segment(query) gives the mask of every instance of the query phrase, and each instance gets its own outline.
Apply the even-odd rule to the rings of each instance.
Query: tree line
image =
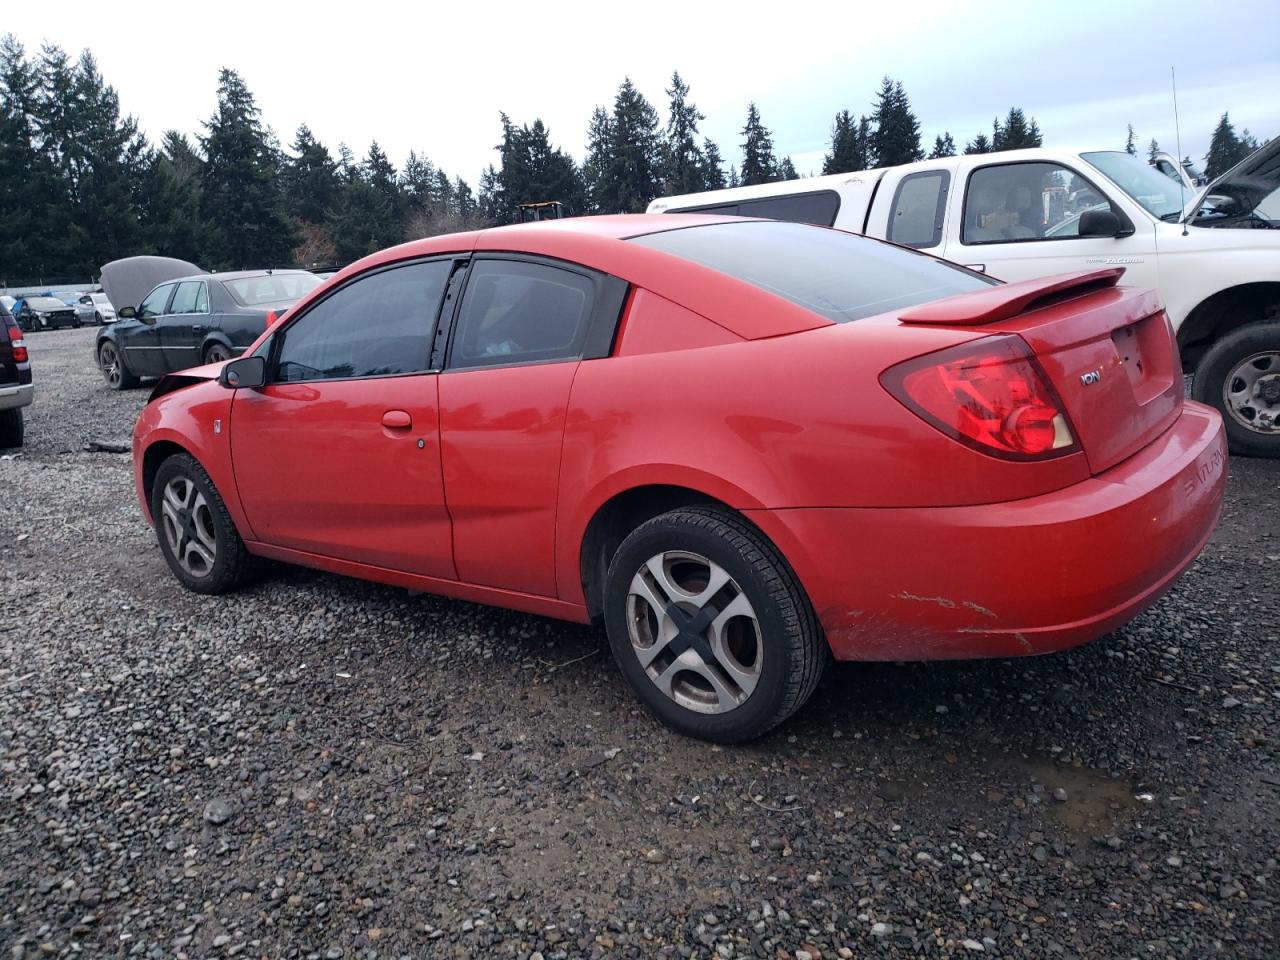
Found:
[[[360,158],[343,142],[332,153],[303,123],[287,146],[280,144],[240,74],[224,67],[219,73],[216,109],[193,139],[171,130],[151,145],[132,116],[122,116],[117,93],[104,80],[89,50],[74,61],[56,45],[47,44],[31,57],[12,34],[0,39],[0,277],[11,284],[95,275],[101,264],[123,256],[152,252],[186,259],[212,270],[266,265],[339,265],[410,238],[518,221],[520,204],[557,199],[573,214],[641,212],[654,197],[799,178],[791,157],[780,154],[755,102],[749,102],[738,145],[740,160],[727,166],[719,146],[699,129],[705,117],[691,98],[689,84],[675,71],[666,90],[666,120],[627,77],[608,106],[597,106],[589,118],[583,162],[556,145],[541,118],[522,124],[501,113],[497,161],[482,172],[475,188],[414,150],[398,170],[375,140]],[[926,155],[920,125],[902,83],[885,76],[866,114],[842,110],[834,118],[821,173],[834,174],[954,155],[959,151],[950,131],[939,134]],[[1035,119],[1016,106],[958,148],[968,155],[1040,146],[1044,137]],[[1209,175],[1257,145],[1247,132],[1237,136],[1225,113],[1207,157]],[[1125,149],[1136,152],[1133,126]]]

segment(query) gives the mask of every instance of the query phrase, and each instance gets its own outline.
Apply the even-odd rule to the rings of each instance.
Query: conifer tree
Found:
[[[204,125],[206,133],[200,139],[205,159],[202,188],[202,217],[210,226],[208,268],[260,267],[288,263],[296,241],[288,220],[279,173],[279,160],[261,123],[260,110],[242,78],[233,70],[224,67],[219,74],[217,110]]]
[[[662,192],[668,195],[702,191],[705,184],[702,152],[697,144],[698,123],[706,117],[688,100],[689,88],[677,72],[673,72],[670,87],[665,91],[669,99],[668,120],[661,146],[662,164],[661,176]]]
[[[956,148],[952,136],[948,131],[943,134],[935,137],[935,143],[933,148],[929,155],[928,159],[935,159],[956,156]]]
[[[871,134],[869,152],[876,167],[892,166],[916,161],[924,158],[920,142],[920,123],[912,111],[903,84],[887,77],[883,78],[871,119],[874,128]]]
[[[753,100],[749,105],[747,121],[741,132],[745,138],[742,144],[743,160],[740,176],[742,185],[746,186],[770,182],[779,179],[777,162],[774,156],[772,135],[763,124],[757,107]]]
[[[723,160],[717,144],[709,138],[704,138],[702,149],[702,181],[701,190],[712,190],[723,189],[727,184],[723,168]]]

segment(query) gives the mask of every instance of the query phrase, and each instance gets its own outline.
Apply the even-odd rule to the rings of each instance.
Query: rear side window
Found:
[[[996,282],[941,260],[840,231],[790,223],[759,221],[717,224],[666,231],[630,238],[632,242],[696,262],[780,296],[833,321],[846,322],[956,294],[983,289]]]
[[[580,358],[588,330],[593,300],[594,283],[584,275],[540,263],[481,259],[472,264],[451,344],[448,366],[452,368],[490,366]]]
[[[206,286],[203,281],[187,281],[178,285],[169,314],[190,314],[207,312],[207,297],[202,295]]]
[[[276,361],[276,379],[285,382],[401,375],[427,371],[439,307],[453,264],[447,260],[404,265],[358,278],[316,304],[283,331]]]
[[[917,248],[930,248],[938,245],[941,241],[949,177],[948,171],[939,170],[909,175],[900,182],[895,193],[890,215],[888,239],[896,243]]]

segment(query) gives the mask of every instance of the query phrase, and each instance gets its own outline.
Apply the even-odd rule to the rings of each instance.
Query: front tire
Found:
[[[1247,324],[1223,336],[1203,355],[1195,370],[1192,391],[1193,398],[1216,408],[1222,414],[1231,453],[1270,458],[1280,458],[1280,322],[1263,322]]]
[[[221,497],[203,467],[188,454],[175,454],[164,461],[157,472],[152,493],[152,516],[162,552],[174,576],[188,589],[203,594],[219,594],[231,591],[242,585],[249,577],[252,561]]]
[[[17,448],[22,446],[24,439],[24,421],[22,408],[18,407],[0,411],[0,449]]]
[[[718,742],[741,742],[761,736],[797,712],[815,690],[830,654],[810,603],[784,559],[755,528],[728,511],[693,506],[669,512],[640,525],[622,542],[608,567],[604,609],[608,638],[619,668],[639,697],[664,723],[685,735]]]
[[[98,347],[98,360],[100,370],[108,387],[117,391],[134,388],[139,385],[139,379],[130,372],[124,361],[119,348],[114,342],[107,340]]]

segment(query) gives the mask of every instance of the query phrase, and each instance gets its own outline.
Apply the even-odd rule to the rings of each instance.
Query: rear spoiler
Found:
[[[1126,269],[1122,267],[1057,275],[1014,283],[996,285],[982,291],[950,297],[909,308],[897,318],[903,323],[975,326],[1009,319],[1037,306],[1115,286]]]

